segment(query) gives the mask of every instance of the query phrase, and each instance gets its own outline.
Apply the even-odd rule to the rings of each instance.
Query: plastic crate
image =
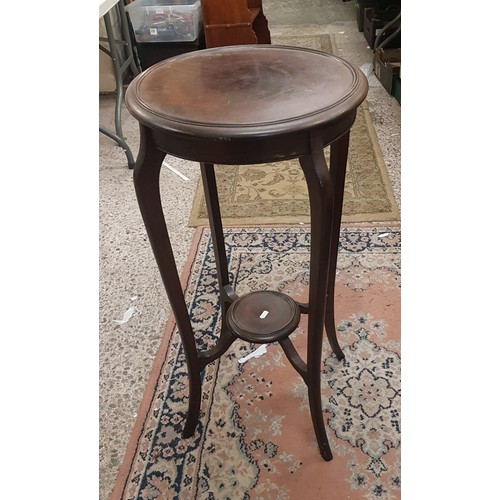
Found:
[[[186,42],[193,41],[198,38],[201,26],[201,5],[200,0],[193,1],[185,0],[181,3],[171,0],[136,0],[126,6],[130,17],[136,41],[142,43],[167,42]]]

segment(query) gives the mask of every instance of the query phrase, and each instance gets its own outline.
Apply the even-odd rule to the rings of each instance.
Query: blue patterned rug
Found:
[[[204,373],[201,417],[194,436],[188,440],[181,437],[187,409],[188,383],[183,351],[175,324],[171,321],[167,327],[112,496],[113,499],[314,499],[318,498],[353,499],[400,499],[400,231],[398,226],[381,226],[342,228],[335,299],[338,339],[347,357],[341,362],[337,361],[325,340],[323,350],[323,409],[330,443],[334,457],[331,462],[324,462],[319,453],[309,413],[306,386],[288,362],[279,345],[269,344],[264,354],[239,363],[259,346],[237,341],[221,359],[207,366]],[[225,230],[231,277],[238,294],[265,289],[281,290],[299,301],[307,301],[310,237],[309,228],[232,228]],[[204,229],[199,231],[184,277],[186,299],[201,350],[212,346],[218,337],[220,322],[215,267],[209,232]],[[291,338],[298,351],[304,356],[307,318],[303,319]]]

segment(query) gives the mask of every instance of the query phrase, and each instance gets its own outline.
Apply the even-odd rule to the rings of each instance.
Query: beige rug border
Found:
[[[400,213],[393,192],[387,170],[376,134],[367,105],[364,102],[360,107],[365,115],[368,133],[372,142],[376,160],[381,167],[380,172],[391,208],[390,212],[378,213],[360,213],[352,215],[342,215],[342,223],[355,223],[386,222],[392,221],[397,222],[400,220]],[[310,222],[309,217],[288,216],[272,217],[259,216],[254,218],[251,223],[245,218],[234,218],[224,217],[222,218],[224,225],[231,226],[240,226],[253,225],[306,224]],[[201,179],[199,179],[193,202],[193,207],[190,214],[188,225],[190,227],[207,226],[209,223],[207,218],[202,218],[198,216],[200,204],[203,202],[203,191]]]
[[[112,491],[109,500],[122,500],[124,495],[131,469],[137,453],[138,443],[146,421],[151,410],[159,378],[163,369],[164,365],[167,360],[170,344],[176,325],[176,321],[173,313],[170,313],[163,331],[162,339],[156,353],[137,414],[131,433],[129,437],[122,462],[118,471]],[[196,229],[191,242],[189,253],[181,273],[180,278],[182,290],[186,290],[203,234],[207,229],[201,226]]]
[[[350,215],[342,215],[342,223],[360,223],[400,221],[400,214],[394,194],[378,139],[366,101],[364,101],[359,108],[364,114],[365,121],[369,136],[373,146],[375,158],[378,163],[381,176],[391,208],[389,212],[379,213],[361,213]],[[289,216],[272,217],[260,216],[256,216],[250,223],[247,218],[222,217],[223,225],[239,227],[243,226],[293,224],[307,224],[311,221],[309,217]],[[204,195],[201,177],[197,183],[188,222],[188,227],[192,227],[209,226],[208,218],[199,217],[200,208],[200,204],[203,203]],[[320,37],[324,43],[327,38],[333,55],[337,53],[337,47],[333,35],[322,33],[320,34],[305,35],[302,37]],[[294,38],[294,35],[283,35],[279,34],[277,38]]]
[[[350,222],[366,222],[389,221],[400,221],[400,214],[396,200],[393,191],[392,186],[380,146],[377,134],[375,130],[369,109],[366,101],[364,101],[360,107],[365,115],[365,120],[369,135],[372,142],[376,160],[379,164],[381,166],[380,171],[384,185],[387,189],[387,194],[388,200],[391,206],[391,211],[387,213],[370,214],[384,218],[374,218],[370,220],[366,220],[366,215],[364,218],[364,214],[358,214],[346,217],[346,223],[348,218]]]

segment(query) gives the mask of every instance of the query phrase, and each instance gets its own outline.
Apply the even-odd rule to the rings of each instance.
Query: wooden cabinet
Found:
[[[262,0],[201,0],[203,24],[207,48],[221,46],[262,43],[267,44],[271,43],[267,20],[264,14],[262,6]]]

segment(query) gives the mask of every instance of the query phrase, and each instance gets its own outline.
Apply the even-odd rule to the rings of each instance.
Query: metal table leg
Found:
[[[132,153],[128,145],[125,140],[120,137],[115,133],[104,127],[99,126],[99,131],[116,142],[125,152],[127,158],[129,169],[133,169],[135,165],[135,161]]]
[[[108,55],[112,61],[116,84],[115,117],[115,134],[104,127],[99,127],[99,131],[114,140],[125,150],[127,157],[129,168],[133,168],[135,163],[131,152],[124,137],[121,122],[121,112],[124,92],[123,83],[123,76],[126,70],[130,67],[134,76],[138,75],[141,70],[140,65],[136,60],[132,47],[131,39],[124,7],[123,0],[120,0],[113,9],[117,15],[120,31],[120,38],[116,38],[114,34],[111,19],[111,11],[109,11],[103,16],[106,30],[106,37],[100,37],[100,41],[109,42],[109,49],[100,44],[98,48]],[[120,46],[124,48],[125,52],[125,59],[120,50]]]

